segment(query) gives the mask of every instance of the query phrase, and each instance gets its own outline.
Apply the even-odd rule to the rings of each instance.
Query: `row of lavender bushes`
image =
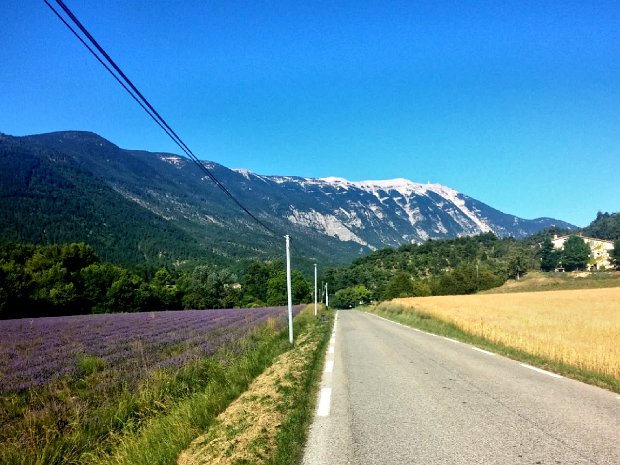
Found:
[[[247,309],[177,311],[75,316],[0,321],[0,463],[88,463],[113,445],[116,436],[138,431],[143,422],[166,411],[181,400],[198,393],[241,357],[272,356],[286,347],[286,307]],[[262,344],[271,348],[265,352],[257,349]],[[302,306],[295,306],[294,313],[299,313]]]

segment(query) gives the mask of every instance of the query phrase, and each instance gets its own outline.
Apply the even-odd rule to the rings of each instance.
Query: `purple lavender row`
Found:
[[[286,307],[269,307],[267,308],[219,310],[193,310],[143,313],[88,315],[0,321],[0,394],[44,385],[61,376],[80,374],[77,366],[78,360],[85,355],[95,356],[117,369],[138,363],[148,369],[160,367],[178,367],[190,360],[210,355],[219,349],[250,334],[271,318],[276,319],[278,327],[285,327]],[[295,315],[301,310],[302,306],[294,307]]]

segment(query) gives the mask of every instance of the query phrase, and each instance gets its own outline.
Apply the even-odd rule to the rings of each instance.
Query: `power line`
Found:
[[[117,77],[110,68],[96,53],[82,38],[68,22],[49,4],[47,0],[44,1],[54,13],[76,37],[91,53],[112,76],[149,115],[170,137],[172,137],[164,125],[159,121],[157,119],[139,99],[134,95],[124,82],[122,82],[118,76]]]
[[[171,139],[207,176],[231,200],[258,224],[274,236],[279,235],[260,220],[243,205],[196,156],[192,151],[150,103],[96,40],[62,0],[54,0],[88,40],[97,50],[103,58],[96,53],[77,32],[48,1],[44,0],[45,3],[104,67],[143,109],[162,129]]]

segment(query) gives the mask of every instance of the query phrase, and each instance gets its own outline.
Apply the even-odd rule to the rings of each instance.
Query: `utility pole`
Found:
[[[292,297],[291,275],[290,254],[290,239],[289,235],[285,235],[286,243],[286,255],[287,277],[287,282],[288,304],[288,314],[289,336],[289,342],[293,345],[293,336]]]
[[[325,298],[326,306],[329,307],[329,299],[328,288],[328,284],[326,281],[325,286]]]
[[[314,267],[314,312],[315,318],[317,315],[317,290],[318,292],[317,285],[317,265],[315,262]]]

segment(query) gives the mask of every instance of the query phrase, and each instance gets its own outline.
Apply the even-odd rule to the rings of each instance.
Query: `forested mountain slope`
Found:
[[[247,258],[269,259],[283,257],[283,234],[292,236],[296,258],[307,266],[317,260],[327,264],[345,263],[380,248],[424,241],[430,238],[450,238],[491,232],[499,236],[523,237],[553,225],[571,229],[568,223],[548,218],[525,220],[504,213],[447,187],[436,184],[423,185],[403,180],[353,182],[337,178],[320,179],[259,175],[243,170],[232,170],[213,162],[203,162],[252,213],[276,232],[275,237],[248,217],[190,161],[177,155],[122,149],[96,134],[76,130],[23,137],[0,136],[0,220],[0,240],[43,244],[76,241],[91,243],[101,258],[126,263],[145,263],[156,261],[179,263],[195,258],[226,262]]]

